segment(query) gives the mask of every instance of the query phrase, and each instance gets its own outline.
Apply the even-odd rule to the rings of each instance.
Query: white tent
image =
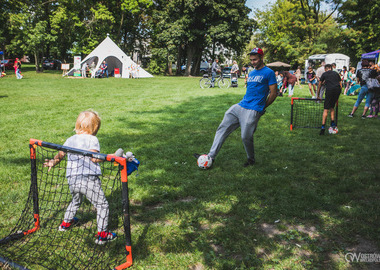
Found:
[[[128,56],[107,36],[90,54],[81,61],[81,67],[86,62],[89,66],[94,62],[96,66],[95,70],[98,70],[102,62],[105,60],[108,66],[108,72],[111,73],[115,68],[119,68],[120,73],[122,78],[128,78],[132,71],[132,69],[135,77],[142,78],[153,77],[152,75],[143,69],[138,65]],[[65,75],[72,76],[74,73],[75,69],[73,68]]]

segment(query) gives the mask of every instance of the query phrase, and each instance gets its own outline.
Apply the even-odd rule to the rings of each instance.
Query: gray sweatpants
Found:
[[[214,159],[217,155],[221,148],[226,138],[235,130],[240,126],[241,128],[241,136],[244,147],[247,154],[247,158],[251,160],[255,160],[254,153],[253,135],[257,127],[258,122],[260,118],[263,114],[253,110],[246,109],[237,104],[235,104],[228,109],[225,114],[223,119],[216,132],[213,144],[208,155]]]
[[[80,175],[76,176],[68,177],[69,188],[73,198],[71,202],[68,207],[64,216],[64,221],[69,222],[73,219],[76,213],[80,206],[84,196],[93,204],[97,211],[97,224],[98,232],[106,231],[108,226],[109,206],[104,193],[101,187],[101,183],[100,179],[96,176],[87,176]]]

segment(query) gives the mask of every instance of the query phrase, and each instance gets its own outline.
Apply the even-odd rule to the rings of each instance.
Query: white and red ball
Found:
[[[338,129],[336,126],[335,128],[331,127],[328,129],[329,134],[337,134],[338,133]]]
[[[207,169],[211,167],[212,165],[212,158],[209,156],[205,154],[200,156],[199,157],[197,161],[198,167],[203,169]]]

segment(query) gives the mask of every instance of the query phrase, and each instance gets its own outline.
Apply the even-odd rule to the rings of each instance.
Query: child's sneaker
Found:
[[[110,242],[116,239],[117,237],[116,233],[109,232],[103,231],[98,233],[96,237],[95,243],[99,245],[102,245],[108,242]]]
[[[75,217],[74,217],[71,221],[67,223],[64,220],[62,223],[59,227],[59,231],[66,231],[71,228],[71,227],[77,223],[78,223],[79,219]]]
[[[371,115],[368,115],[367,118],[373,118],[375,116]]]

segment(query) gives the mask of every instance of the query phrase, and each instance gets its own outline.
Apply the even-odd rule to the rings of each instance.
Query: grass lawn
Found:
[[[207,153],[212,143],[215,132],[227,108],[241,100],[245,92],[242,80],[238,88],[222,89],[200,89],[199,78],[167,77],[134,80],[116,79],[63,79],[60,72],[50,71],[38,74],[26,67],[23,80],[17,80],[11,70],[0,82],[0,238],[6,236],[15,225],[24,207],[30,184],[29,138],[33,138],[62,145],[72,134],[78,112],[91,108],[100,113],[103,122],[98,134],[102,153],[112,153],[120,147],[133,152],[141,162],[138,176],[132,175],[129,179],[131,210],[132,246],[134,261],[133,269],[380,269],[380,263],[351,263],[344,260],[347,253],[380,253],[380,184],[379,163],[380,119],[360,119],[363,104],[354,118],[347,117],[357,97],[341,96],[339,103],[339,134],[320,136],[318,129],[296,129],[290,132],[290,98],[278,97],[260,120],[255,136],[256,165],[248,168],[241,167],[246,158],[238,129],[227,139],[212,169],[200,170],[192,153]],[[294,96],[309,97],[307,85],[296,86]],[[122,262],[125,257],[117,255],[116,261]]]

